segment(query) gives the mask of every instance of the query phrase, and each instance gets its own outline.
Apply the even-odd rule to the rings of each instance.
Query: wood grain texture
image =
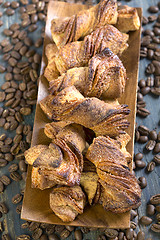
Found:
[[[130,125],[128,132],[131,136],[131,141],[128,147],[128,151],[133,154],[134,133],[135,119],[136,92],[138,77],[138,62],[139,56],[140,34],[140,30],[130,34],[129,47],[123,56],[122,59],[127,70],[128,75],[128,79],[126,87],[126,92],[120,100],[121,104],[122,103],[128,104],[130,109],[131,109],[131,113],[129,117]],[[49,194],[51,190],[46,190],[42,191],[37,189],[31,189],[31,167],[29,167],[26,188],[23,204],[22,212],[21,217],[28,220],[35,221],[57,224],[61,224],[65,225],[52,211],[49,206]],[[125,228],[129,227],[130,213],[128,212],[121,214],[114,214],[110,212],[105,211],[101,205],[91,206],[86,207],[83,214],[78,216],[72,223],[69,223],[69,225],[80,226],[97,227],[120,228]],[[32,142],[32,146],[39,144],[46,144],[50,140],[46,138],[43,132],[43,129],[48,120],[42,111],[39,106],[39,101],[45,97],[48,93],[47,89],[48,85],[47,81],[42,76],[39,82],[38,100],[37,105]],[[49,5],[48,11],[48,15],[46,27],[46,34],[44,46],[51,41],[50,25],[50,21],[55,17],[60,17],[69,16],[73,14],[82,9],[87,8],[87,6],[83,5],[71,4],[60,2],[53,2],[51,1]],[[43,60],[41,70],[42,75],[46,61],[45,57],[43,52]],[[141,15],[141,11],[142,10],[138,9],[140,17]]]

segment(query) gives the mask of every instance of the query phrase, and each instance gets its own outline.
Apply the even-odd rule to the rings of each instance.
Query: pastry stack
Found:
[[[64,222],[70,222],[74,220],[78,214],[82,214],[86,205],[101,204],[106,211],[111,211],[115,213],[122,213],[130,210],[136,207],[140,204],[141,190],[135,177],[132,173],[129,167],[132,160],[130,153],[126,151],[126,146],[130,140],[130,136],[124,131],[130,126],[127,117],[130,112],[127,105],[123,104],[119,104],[118,100],[125,92],[125,87],[127,80],[126,70],[120,58],[128,46],[127,42],[129,37],[128,32],[137,30],[140,26],[139,18],[136,9],[125,6],[118,10],[116,0],[101,0],[97,5],[82,11],[70,17],[52,20],[51,29],[53,43],[46,46],[45,52],[48,62],[44,72],[44,76],[49,83],[49,95],[40,101],[40,106],[43,111],[51,121],[44,127],[44,132],[50,140],[50,145],[37,145],[32,147],[25,152],[25,156],[26,162],[32,166],[32,173],[31,177],[32,187],[42,189],[51,188],[50,195],[50,207],[57,216]]]

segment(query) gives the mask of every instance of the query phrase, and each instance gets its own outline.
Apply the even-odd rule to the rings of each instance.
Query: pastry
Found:
[[[126,120],[126,116],[128,115],[130,111],[126,105],[121,105],[113,103],[108,103],[98,99],[99,98],[86,98],[73,86],[66,88],[60,92],[57,96],[48,96],[39,103],[42,109],[47,115],[49,117],[56,122],[60,121],[65,121],[71,123],[71,122],[83,125],[84,127],[89,128],[94,131],[96,135],[103,135],[116,136],[123,132],[129,126],[129,122]],[[52,105],[47,106],[48,98]]]
[[[56,52],[56,54],[52,53],[51,47],[49,44],[49,50],[47,56],[48,60],[48,64],[44,72],[44,75],[47,79],[49,81],[53,80],[56,76],[60,75],[68,70],[68,69],[76,67],[82,67],[87,66],[89,61],[95,54],[100,53],[106,48],[108,48],[115,54],[121,55],[122,53],[128,46],[127,42],[129,37],[126,33],[121,33],[118,29],[111,25],[106,25],[106,26],[98,28],[89,35],[86,36],[83,41],[79,41],[70,43],[67,44]],[[55,51],[54,48],[55,48],[55,44],[53,44],[53,52]]]
[[[67,43],[76,41],[81,38],[89,34],[94,30],[99,27],[103,26],[107,24],[115,24],[117,20],[117,1],[115,0],[101,0],[98,4],[86,10],[79,11],[78,13],[70,17],[60,18],[53,19],[51,23],[51,29],[52,37],[58,48],[62,47],[67,44]]]
[[[86,198],[80,186],[75,186],[71,187],[65,186],[60,187],[54,188],[50,194],[50,207],[55,214],[64,222],[70,222],[74,220],[78,214],[82,214],[86,202]]]
[[[95,97],[103,99],[116,99],[122,96],[125,89],[126,77],[126,71],[120,59],[107,48],[100,53],[95,55],[95,56],[91,58],[89,62],[88,67],[73,68],[68,70],[68,71],[57,78],[49,82],[50,89],[50,93],[54,95],[56,94],[65,88],[74,85],[84,96]]]

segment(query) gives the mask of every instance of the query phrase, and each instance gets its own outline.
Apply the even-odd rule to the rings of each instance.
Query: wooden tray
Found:
[[[128,82],[127,82],[125,94],[123,96],[120,100],[120,103],[128,104],[130,109],[131,109],[131,113],[128,118],[130,122],[130,126],[127,132],[131,135],[131,140],[127,147],[127,148],[131,155],[133,155],[134,139],[135,122],[136,108],[136,93],[138,77],[138,63],[139,59],[140,37],[140,30],[130,33],[129,43],[129,47],[122,57],[122,60],[127,70]],[[31,188],[31,166],[28,167],[28,172],[21,216],[22,219],[33,221],[43,222],[53,224],[57,224],[66,225],[66,223],[63,223],[52,211],[49,206],[49,194],[51,189],[44,190],[34,189]],[[105,211],[101,205],[96,205],[91,207],[89,206],[86,207],[83,214],[78,216],[75,220],[67,225],[77,226],[96,227],[121,228],[128,228],[130,220],[130,211],[122,214],[114,214],[110,212]],[[49,144],[49,139],[45,135],[43,131],[45,124],[49,122],[49,121],[42,111],[39,105],[39,101],[43,99],[48,93],[48,84],[45,78],[42,75],[39,82],[38,96],[32,140],[32,146],[40,144]],[[50,30],[50,24],[52,19],[58,17],[70,16],[74,14],[80,10],[89,8],[89,6],[85,5],[72,4],[61,2],[50,1],[48,9],[47,21],[46,26],[45,32],[46,34],[44,44],[44,48],[50,42],[52,42]],[[47,62],[45,56],[44,51],[43,54],[41,68],[41,76]],[[142,12],[140,8],[138,8],[138,13],[141,18]]]

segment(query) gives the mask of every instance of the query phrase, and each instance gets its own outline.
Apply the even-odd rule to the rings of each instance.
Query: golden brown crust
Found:
[[[89,35],[85,37],[83,41],[69,43],[60,49],[56,54],[56,55],[51,58],[48,59],[48,66],[45,70],[45,77],[50,81],[54,79],[54,71],[56,75],[57,74],[57,70],[61,74],[67,71],[68,69],[76,67],[82,67],[87,66],[88,62],[90,58],[97,54],[102,52],[105,48],[108,48],[115,54],[121,55],[124,50],[128,47],[127,41],[129,36],[127,34],[121,33],[118,29],[111,25],[106,25],[106,26],[98,28]],[[51,75],[46,75],[47,70],[51,72]],[[53,65],[53,70],[52,68]],[[48,70],[46,69],[49,68]]]
[[[92,204],[92,202],[95,196],[97,190],[98,180],[98,176],[96,172],[82,172],[81,177],[80,183],[84,191],[88,197],[88,201],[91,206]]]
[[[107,24],[115,24],[117,20],[117,4],[115,0],[101,0],[100,3],[87,10],[83,10],[72,16],[58,19],[53,19],[51,25],[51,29],[52,37],[58,48],[62,47],[68,43],[71,42],[77,41],[78,39],[83,37],[89,34],[97,28],[103,26]]]
[[[45,178],[45,176],[39,174],[39,169],[37,168],[32,167],[31,180],[31,187],[34,188],[38,188],[42,190],[49,188],[50,188],[56,185],[57,184],[53,181],[49,181],[49,180]]]
[[[126,33],[130,31],[134,31],[139,29],[140,27],[140,21],[137,11],[137,9],[132,7],[126,6],[124,6],[118,10],[118,16],[117,23],[115,25],[118,30],[119,28],[119,31]]]
[[[62,184],[71,186],[75,184],[80,184],[80,179],[81,173],[83,169],[83,157],[82,152],[85,148],[86,144],[84,130],[83,132],[83,127],[79,125],[73,124],[74,125],[67,126],[63,128],[55,129],[54,134],[49,135],[54,136],[51,143],[49,146],[41,145],[36,146],[31,148],[25,152],[26,160],[29,164],[33,165],[33,169],[36,168],[36,169],[32,178],[32,185],[38,187],[42,189],[46,182],[48,180],[49,185],[58,184]],[[52,125],[52,133],[54,127]],[[44,183],[42,182],[39,181],[44,181]]]
[[[29,150],[26,150],[24,154],[25,158],[25,160],[28,164],[33,165],[33,163],[36,159],[41,153],[43,151],[47,149],[47,146],[45,145],[37,145],[33,147],[28,149]]]
[[[100,136],[93,140],[93,142],[89,147],[86,156],[87,160],[88,159],[93,163],[94,163],[97,168],[100,163],[104,164],[109,162],[111,163],[120,164],[123,166],[128,167],[128,158],[125,157],[126,155],[121,149],[117,140],[115,140],[107,136],[106,137]],[[131,161],[131,157],[130,155],[130,159]]]
[[[121,143],[117,140],[112,139],[108,137],[101,136],[96,138],[95,138],[93,142],[88,149],[86,156],[89,160],[95,164],[97,172],[99,178],[99,182],[101,185],[101,192],[98,192],[95,197],[95,202],[101,203],[105,209],[114,212],[119,213],[129,211],[133,207],[139,206],[140,202],[141,191],[139,185],[135,176],[129,171],[128,164],[128,157],[130,156],[131,161],[131,157],[127,152],[124,145],[122,149]]]
[[[52,80],[49,85],[50,93],[54,95],[61,91],[65,88],[74,85],[84,96],[95,97],[103,99],[116,99],[120,97],[123,93],[125,88],[126,78],[126,71],[121,61],[118,56],[113,54],[107,47],[100,54],[96,54],[95,56],[91,58],[89,62],[88,67],[73,68],[68,70],[67,72],[56,79]]]
[[[52,119],[55,121],[67,121],[72,122],[83,125],[84,127],[92,129],[97,135],[103,135],[116,136],[123,132],[129,125],[129,123],[126,118],[130,111],[126,105],[116,105],[102,101],[96,98],[84,98],[76,88],[74,86],[63,89],[53,100],[50,108],[52,115]],[[44,100],[40,105],[45,104]]]
[[[52,192],[50,194],[50,206],[54,213],[64,222],[70,222],[74,220],[78,214],[82,214],[86,202],[86,198],[80,186],[66,187],[68,186],[64,187],[60,187],[54,188]]]

